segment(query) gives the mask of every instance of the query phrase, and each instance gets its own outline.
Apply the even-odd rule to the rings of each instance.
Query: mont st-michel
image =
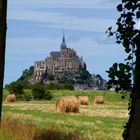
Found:
[[[86,64],[81,56],[78,56],[77,52],[73,49],[67,46],[64,33],[63,34],[62,41],[59,47],[60,47],[60,51],[52,51],[50,52],[50,56],[46,57],[46,59],[42,60],[38,60],[34,62],[34,68],[33,81],[34,83],[38,82],[42,82],[46,83],[51,81],[51,82],[55,81],[54,82],[64,83],[66,82],[74,84],[76,88],[84,88],[86,89],[90,87],[91,88],[95,88],[104,89],[106,84],[106,81],[99,75],[90,74],[86,68]]]
[[[65,41],[65,36],[63,35],[62,43],[61,43],[60,47],[60,51],[54,51],[50,52],[50,56],[45,59],[46,60],[40,61],[35,61],[34,70],[34,78],[35,82],[39,82],[39,81],[43,80],[44,76],[47,75],[51,75],[55,76],[64,74],[66,72],[70,72],[70,73],[79,71],[80,69],[84,69],[85,65],[86,65],[82,58],[83,57],[79,57],[74,49],[68,48]]]

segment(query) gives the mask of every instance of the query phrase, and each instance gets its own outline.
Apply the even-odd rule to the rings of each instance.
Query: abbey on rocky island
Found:
[[[51,52],[49,57],[42,61],[35,61],[34,68],[34,82],[38,82],[42,80],[44,76],[44,75],[49,74],[55,75],[60,74],[66,71],[77,71],[81,68],[84,68],[85,64],[85,63],[82,58],[83,57],[79,57],[74,49],[68,48],[65,42],[65,37],[63,33],[63,35],[62,42],[60,46],[60,51],[53,51]]]

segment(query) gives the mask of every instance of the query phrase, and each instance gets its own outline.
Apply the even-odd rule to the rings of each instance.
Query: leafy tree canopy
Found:
[[[137,50],[138,44],[138,40],[140,40],[139,35],[140,37],[140,31],[137,27],[136,29],[136,24],[138,20],[140,17],[140,4],[139,0],[122,0],[122,4],[121,2],[117,7],[118,12],[119,11],[121,16],[118,19],[116,23],[117,25],[117,29],[116,31],[112,31],[112,27],[109,27],[107,32],[109,33],[109,36],[111,36],[115,35],[116,37],[116,43],[121,44],[122,44],[127,55],[127,57],[125,60],[125,64],[119,63],[118,65],[117,63],[113,64],[111,68],[107,71],[109,75],[110,80],[109,81],[109,85],[113,84],[114,85],[118,85],[115,87],[119,90],[126,90],[131,91],[134,86],[134,78],[137,78],[136,63],[136,57],[139,55]]]
[[[139,29],[136,26],[137,22],[140,18],[140,0],[122,0],[120,4],[117,7],[117,9],[120,14],[120,16],[117,21],[117,29],[116,31],[112,31],[112,27],[109,28],[107,32],[109,33],[109,37],[115,35],[116,37],[116,43],[121,44],[122,44],[127,55],[127,57],[125,60],[125,64],[121,63],[118,64],[116,63],[107,71],[109,75],[110,80],[109,81],[109,85],[114,84],[112,85],[116,85],[117,91],[122,90],[126,90],[131,91],[130,98],[131,96],[128,109],[130,110],[130,114],[128,122],[126,124],[123,134],[123,138],[126,140],[139,140],[140,138],[140,109],[140,58],[140,26]]]
[[[34,66],[30,66],[29,69],[25,69],[22,74],[22,76],[17,80],[28,80],[33,76],[34,72]]]
[[[24,87],[22,82],[11,82],[10,84],[5,87],[12,93],[15,93],[16,95],[19,94],[23,94],[24,93],[23,90]]]

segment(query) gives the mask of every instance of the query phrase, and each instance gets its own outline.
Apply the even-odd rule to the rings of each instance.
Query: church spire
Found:
[[[65,33],[63,29],[63,34],[61,46],[61,49],[63,49],[67,48],[65,41]]]
[[[65,43],[65,33],[63,29],[63,37],[62,42]]]

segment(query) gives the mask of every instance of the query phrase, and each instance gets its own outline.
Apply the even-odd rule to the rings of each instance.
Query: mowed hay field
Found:
[[[31,122],[35,124],[39,127],[42,128],[42,127],[46,127],[51,124],[52,125],[58,129],[63,131],[65,132],[69,132],[73,131],[79,133],[84,136],[87,140],[122,140],[122,136],[123,128],[128,119],[128,104],[129,96],[130,95],[126,94],[126,98],[123,101],[121,97],[122,95],[123,94],[113,92],[105,91],[97,91],[87,90],[81,91],[75,90],[77,91],[70,91],[63,90],[58,91],[51,91],[53,95],[53,99],[50,101],[30,101],[26,102],[18,101],[14,103],[3,103],[3,118],[5,114],[9,114],[13,116],[14,117],[22,117],[22,120],[25,120],[25,122]],[[57,113],[55,109],[55,104],[57,97],[62,96],[68,96],[66,95],[71,95],[88,96],[89,98],[89,104],[87,105],[80,105],[80,113]],[[103,96],[104,96],[105,103],[103,104],[97,105],[93,105],[93,97],[98,95]],[[30,92],[32,91],[27,90],[26,92]]]

